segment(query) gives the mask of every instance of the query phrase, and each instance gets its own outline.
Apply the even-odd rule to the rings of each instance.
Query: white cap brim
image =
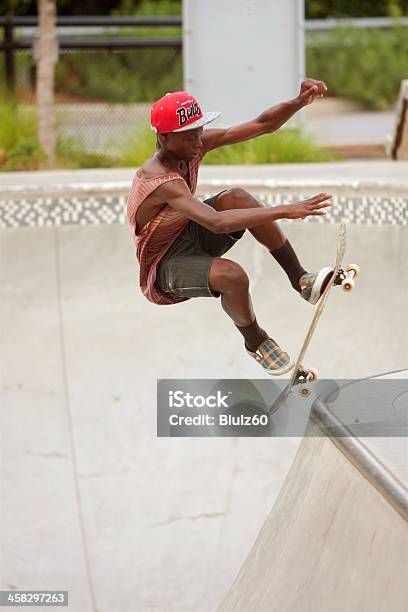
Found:
[[[203,126],[213,121],[219,117],[221,113],[219,112],[205,112],[201,118],[194,122],[172,131],[174,132],[178,132],[190,130]]]

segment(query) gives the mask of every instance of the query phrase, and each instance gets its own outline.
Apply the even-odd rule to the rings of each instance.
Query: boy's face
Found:
[[[166,134],[162,134],[160,138],[163,148],[170,153],[171,153],[178,158],[189,162],[193,157],[199,153],[203,145],[202,140],[203,127],[193,129],[180,132],[174,132]]]

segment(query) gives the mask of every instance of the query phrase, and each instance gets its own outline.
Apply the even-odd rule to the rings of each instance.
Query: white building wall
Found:
[[[298,94],[300,82],[304,75],[304,0],[187,0],[183,0],[184,78],[184,88],[197,97],[203,109],[221,111],[222,116],[213,126],[226,126],[250,119],[274,104],[293,97]]]

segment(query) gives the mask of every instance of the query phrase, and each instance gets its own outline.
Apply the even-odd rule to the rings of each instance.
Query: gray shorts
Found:
[[[209,269],[214,258],[224,255],[244,234],[244,229],[228,234],[216,234],[193,221],[191,219],[161,260],[158,266],[155,285],[163,292],[182,297],[219,297],[220,293],[211,291],[208,282]],[[217,198],[225,190],[203,201],[213,207]]]

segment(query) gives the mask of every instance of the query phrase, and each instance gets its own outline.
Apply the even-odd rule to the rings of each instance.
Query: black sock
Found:
[[[242,327],[236,326],[237,328],[243,336],[245,341],[245,345],[250,351],[255,352],[259,345],[265,340],[269,338],[268,334],[263,329],[259,327],[256,317],[250,325]]]
[[[306,273],[306,271],[301,265],[289,241],[287,239],[283,246],[273,251],[269,251],[286,273],[293,287],[296,291],[300,292],[300,288],[299,281],[302,275]]]

